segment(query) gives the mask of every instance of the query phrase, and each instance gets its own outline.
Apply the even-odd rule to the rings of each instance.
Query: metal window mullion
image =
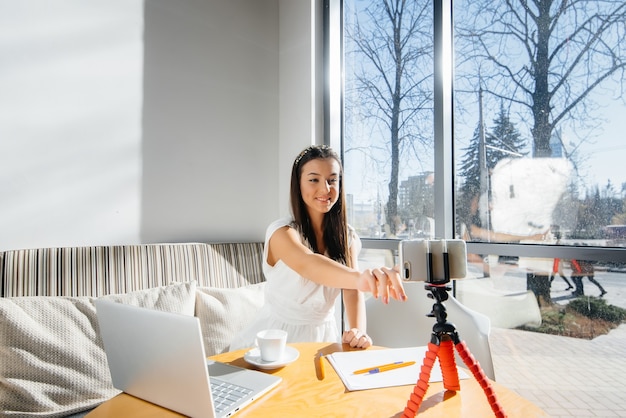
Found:
[[[435,218],[435,237],[450,239],[455,237],[454,190],[455,178],[453,144],[453,65],[452,0],[437,0],[433,2],[434,65],[434,156],[435,178],[434,194]]]

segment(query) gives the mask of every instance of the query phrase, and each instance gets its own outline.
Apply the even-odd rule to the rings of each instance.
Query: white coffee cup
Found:
[[[271,362],[280,360],[284,356],[288,333],[285,331],[278,329],[266,329],[258,332],[256,336],[256,344],[259,349],[262,361]]]

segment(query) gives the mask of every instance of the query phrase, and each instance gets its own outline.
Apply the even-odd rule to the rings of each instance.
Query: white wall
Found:
[[[141,181],[142,1],[117,0],[95,4],[78,0],[52,2],[29,0],[20,1],[0,0],[0,249],[89,242],[134,241],[139,239],[140,195]]]
[[[87,2],[76,0],[0,0],[0,215],[0,250],[33,247],[187,241],[237,241],[262,240],[266,224],[287,212],[288,175],[293,158],[305,146],[320,139],[318,111],[319,71],[313,69],[318,46],[314,32],[320,0],[146,0],[94,0]]]

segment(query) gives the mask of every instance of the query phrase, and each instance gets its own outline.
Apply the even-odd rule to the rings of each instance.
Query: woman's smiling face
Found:
[[[309,216],[313,217],[315,213],[320,214],[324,214],[328,212],[338,200],[340,189],[340,167],[338,162],[333,158],[328,158],[324,159],[313,159],[304,164],[301,169],[300,188],[301,195],[309,213]]]

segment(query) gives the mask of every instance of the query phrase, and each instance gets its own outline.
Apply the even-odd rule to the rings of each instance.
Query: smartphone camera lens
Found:
[[[410,277],[410,263],[408,262],[404,262],[403,269],[404,274],[403,278],[407,281]]]

